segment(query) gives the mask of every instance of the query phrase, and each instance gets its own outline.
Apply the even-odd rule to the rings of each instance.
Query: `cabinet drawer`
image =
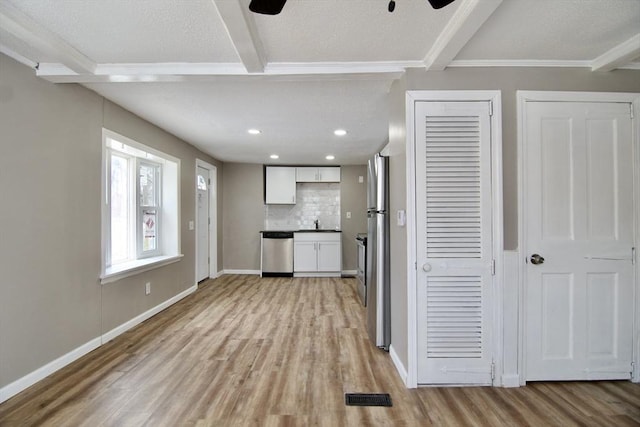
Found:
[[[294,241],[302,241],[325,242],[341,242],[341,232],[294,232]]]

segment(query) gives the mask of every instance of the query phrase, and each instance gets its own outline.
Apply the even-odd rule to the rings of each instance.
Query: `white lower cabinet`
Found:
[[[312,277],[316,276],[337,277],[341,275],[341,232],[296,232],[294,235],[294,276],[301,277]]]

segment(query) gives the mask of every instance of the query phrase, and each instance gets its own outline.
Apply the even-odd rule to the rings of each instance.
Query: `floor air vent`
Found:
[[[345,393],[345,404],[348,406],[382,406],[391,407],[392,403],[391,398],[389,394],[376,394],[354,393]]]

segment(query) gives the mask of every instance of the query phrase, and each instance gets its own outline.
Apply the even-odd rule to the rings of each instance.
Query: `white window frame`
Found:
[[[132,275],[178,261],[182,258],[180,239],[180,160],[176,158],[109,130],[103,129],[103,144],[102,203],[102,265],[100,278],[102,284],[113,282]],[[111,186],[111,158],[113,154],[125,158],[129,161],[129,188],[133,190],[129,196],[129,256],[127,260],[112,264],[111,255],[111,208],[110,204]],[[143,210],[151,208],[141,205],[140,188],[140,168],[143,164],[157,168],[156,184],[154,188],[156,205],[151,207],[156,209],[156,245],[154,250],[143,251],[143,228],[142,224]]]
[[[139,192],[141,188],[140,177],[140,170],[143,165],[155,168],[154,205],[142,205],[142,199],[141,194],[137,192],[135,197],[136,215],[136,243],[137,255],[136,259],[140,259],[161,255],[162,225],[162,212],[163,208],[162,201],[162,164],[157,162],[140,158],[136,158],[136,165],[135,174],[136,180],[135,191]],[[154,249],[145,251],[143,247],[144,233],[144,228],[142,224],[143,212],[152,209],[156,211],[156,240]]]

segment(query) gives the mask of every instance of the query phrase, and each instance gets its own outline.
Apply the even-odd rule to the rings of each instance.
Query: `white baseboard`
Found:
[[[95,338],[88,342],[67,353],[26,375],[0,389],[0,404],[41,380],[71,363],[97,348],[101,345],[101,338]]]
[[[106,343],[111,340],[134,327],[148,319],[163,310],[179,301],[197,290],[198,288],[197,284],[182,292],[145,312],[111,330],[101,336],[102,344]]]
[[[318,277],[316,278],[325,277],[336,277],[340,278],[342,273],[338,272],[294,272],[294,277],[309,278]]]
[[[406,386],[408,387],[407,378],[408,378],[407,371],[394,349],[393,345],[389,345],[389,354],[401,378],[405,385]]]
[[[196,284],[186,290],[153,308],[145,312],[123,324],[65,354],[17,380],[0,389],[0,403],[4,402],[34,384],[78,359],[83,356],[156,314],[194,292],[198,289]]]
[[[349,277],[351,276],[355,277],[357,274],[357,270],[343,270],[342,273],[343,278],[345,276]]]
[[[224,269],[222,273],[223,274],[228,274],[247,275],[261,275],[261,270],[250,270],[230,269]]]
[[[504,374],[506,375],[502,375],[502,387],[508,388],[513,387],[520,387],[520,378],[518,374]]]

